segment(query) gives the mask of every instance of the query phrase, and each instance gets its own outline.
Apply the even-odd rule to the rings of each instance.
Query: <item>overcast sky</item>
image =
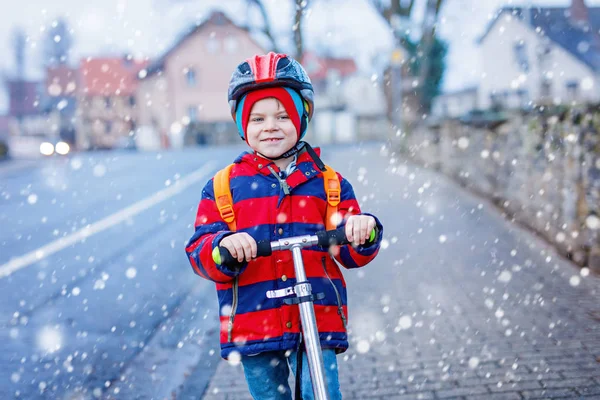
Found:
[[[29,36],[26,71],[29,78],[40,78],[41,38],[57,17],[65,16],[73,30],[75,42],[71,64],[83,57],[105,54],[116,55],[128,52],[140,57],[155,57],[163,53],[184,30],[196,21],[202,21],[213,8],[220,8],[239,23],[244,23],[247,9],[244,0],[51,0],[23,0],[5,2],[0,18],[0,69],[3,73],[14,74],[14,58],[11,45],[12,29],[19,24]],[[309,0],[309,13],[304,31],[308,48],[330,49],[334,54],[355,56],[363,72],[370,75],[378,71],[371,70],[371,59],[388,55],[392,47],[391,35],[386,25],[369,4],[368,0]],[[451,44],[443,89],[452,90],[475,84],[481,73],[475,40],[484,30],[495,11],[503,5],[528,3],[508,0],[446,0],[441,17],[439,34]],[[291,0],[264,0],[282,47],[290,46],[292,19]],[[566,6],[570,0],[531,0],[530,4],[539,5]],[[417,26],[422,13],[424,0],[420,0],[414,16]],[[0,112],[6,112],[7,97],[0,92]],[[600,0],[585,0],[589,6],[600,5]]]

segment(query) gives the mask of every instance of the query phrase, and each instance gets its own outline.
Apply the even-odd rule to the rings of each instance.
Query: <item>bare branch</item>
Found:
[[[401,17],[409,17],[412,11],[415,1],[416,0],[409,0],[408,2],[400,0],[391,0],[389,5],[385,2],[381,0],[371,0],[371,3],[374,7],[386,21],[390,24],[392,23],[392,19],[394,15]]]
[[[269,39],[271,43],[272,51],[277,53],[279,52],[276,40],[272,32],[271,27],[270,21],[265,6],[261,0],[246,0],[251,4],[255,5],[258,9],[260,13],[263,20],[263,27],[262,31]]]
[[[293,31],[294,35],[294,40],[296,47],[296,53],[295,58],[301,62],[303,55],[303,45],[302,24],[304,9],[308,4],[308,0],[295,0],[295,11]]]

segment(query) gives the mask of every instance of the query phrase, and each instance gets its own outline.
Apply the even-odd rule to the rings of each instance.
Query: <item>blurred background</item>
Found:
[[[516,211],[537,200],[527,193],[515,198],[514,187],[532,188],[525,181],[540,182],[530,171],[537,170],[554,186],[545,192],[552,204],[552,223],[536,216],[524,217],[553,240],[564,224],[577,225],[586,220],[597,225],[598,183],[597,143],[600,55],[600,2],[593,0],[553,0],[516,2],[505,0],[292,1],[214,1],[140,0],[82,4],[76,1],[59,0],[49,5],[42,1],[8,6],[0,26],[2,89],[0,93],[0,158],[25,159],[93,150],[127,149],[138,150],[180,149],[188,146],[221,145],[238,142],[226,102],[226,90],[231,71],[240,61],[256,53],[284,52],[302,60],[315,86],[317,111],[308,136],[315,145],[391,140],[411,158],[437,167],[504,202]],[[585,234],[576,239],[591,248],[596,236]],[[588,258],[589,251],[577,251],[576,259]],[[573,242],[562,241],[570,255]],[[544,229],[548,222],[557,229]]]
[[[440,264],[449,259],[473,269],[455,265],[457,282],[482,279],[491,268],[482,299],[464,301],[461,307],[477,303],[497,321],[501,341],[531,323],[538,338],[523,345],[529,350],[546,340],[554,346],[580,334],[597,335],[598,293],[592,277],[600,271],[600,0],[110,0],[104,1],[28,0],[4,4],[0,19],[0,228],[0,286],[7,297],[0,302],[0,358],[1,398],[154,398],[138,388],[147,383],[157,397],[198,398],[198,393],[219,393],[218,379],[208,385],[218,363],[217,337],[209,322],[218,324],[212,289],[173,269],[187,267],[182,245],[191,234],[201,184],[243,149],[227,105],[227,85],[234,67],[243,60],[257,53],[284,52],[302,61],[314,85],[316,110],[306,140],[331,151],[342,171],[358,181],[361,203],[387,216],[385,252],[379,265],[407,265]],[[579,370],[565,368],[559,374],[533,364],[527,367],[540,398],[549,398],[540,370],[558,382],[587,372],[586,381],[567,385],[565,397],[595,393],[575,388],[600,387],[597,366],[578,364]],[[508,322],[498,305],[515,300],[516,310],[533,289],[545,299],[567,292],[564,314],[550,310],[540,322],[527,316]],[[465,293],[448,283],[424,287],[415,283],[424,297],[410,320],[400,319],[399,331],[419,328],[416,315],[442,297],[451,313],[457,310],[451,303]],[[513,225],[499,228],[487,219],[468,220],[485,207],[445,190],[443,177],[488,201]],[[491,379],[485,363],[503,369],[505,356],[483,345],[452,365],[467,365],[482,379]],[[447,379],[427,377],[419,384],[402,376],[403,391],[442,399]],[[490,327],[490,317],[473,318],[478,329],[455,327],[456,341],[440,349],[446,357],[448,348]],[[530,286],[517,286],[511,275],[554,262],[553,251],[562,259],[547,271],[532,272]],[[521,237],[500,250],[499,238],[513,235],[513,226],[524,227],[545,245]],[[424,230],[430,246],[411,253],[410,242]],[[373,302],[386,307],[398,300],[394,288]],[[383,329],[355,338],[380,345]],[[488,398],[499,386],[486,383],[473,393]],[[551,330],[568,320],[572,322],[562,341]],[[598,335],[581,359],[599,353]],[[575,306],[589,305],[585,318],[570,315]],[[446,228],[427,235],[429,218]],[[407,292],[412,289],[407,276],[394,275]],[[369,398],[376,390],[368,393],[347,392],[349,398]],[[462,256],[481,250],[480,259],[467,261]],[[570,295],[586,286],[584,300]],[[514,383],[514,370],[499,378]],[[535,398],[515,388],[516,398]],[[511,281],[514,289],[493,291]],[[434,310],[446,310],[443,301],[435,302]],[[150,353],[140,350],[155,340]],[[185,346],[186,354],[169,355]]]
[[[226,83],[233,67],[249,55],[271,51],[285,52],[303,61],[315,85],[321,111],[313,125],[316,141],[324,142],[388,136],[386,119],[409,128],[430,116],[459,117],[474,111],[501,108],[530,110],[542,105],[571,105],[597,101],[597,31],[584,26],[597,18],[594,0],[567,0],[529,1],[519,5],[503,0],[428,1],[424,0],[380,1],[204,1],[144,0],[81,4],[75,1],[59,0],[51,4],[29,1],[26,9],[16,3],[7,7],[0,30],[2,89],[0,100],[2,137],[15,157],[25,152],[29,138],[44,136],[52,143],[61,140],[75,150],[136,146],[142,148],[162,148],[222,142],[227,136],[219,133],[233,128],[224,104]],[[334,137],[338,122],[346,129],[345,137]]]

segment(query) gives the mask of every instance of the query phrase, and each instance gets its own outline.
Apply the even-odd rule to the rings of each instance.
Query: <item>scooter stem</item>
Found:
[[[306,343],[306,348],[314,396],[316,400],[330,400],[326,386],[324,375],[324,363],[318,333],[314,309],[312,301],[301,301],[299,304],[303,335]],[[310,283],[308,282],[304,267],[301,251],[301,244],[296,244],[291,247],[296,277],[298,283],[294,286],[295,295],[300,298],[311,295],[312,291]],[[302,371],[296,371],[297,374]]]

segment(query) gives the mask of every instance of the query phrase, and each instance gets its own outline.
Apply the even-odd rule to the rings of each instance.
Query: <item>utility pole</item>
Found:
[[[25,110],[26,90],[25,76],[26,56],[25,54],[26,48],[27,37],[23,29],[18,26],[13,32],[12,42],[16,66],[15,79],[11,85],[9,85],[11,100],[14,106],[14,111],[18,126],[18,134],[22,135],[22,127]]]

